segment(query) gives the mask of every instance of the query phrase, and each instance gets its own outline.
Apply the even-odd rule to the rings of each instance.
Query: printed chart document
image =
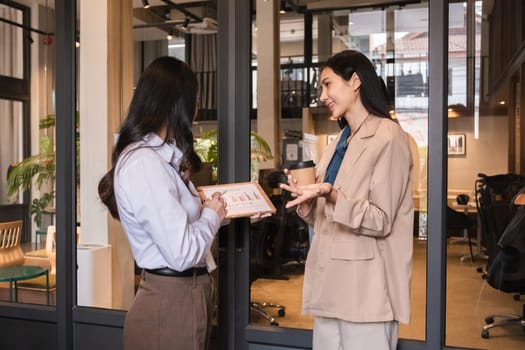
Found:
[[[199,186],[197,189],[202,199],[211,198],[212,194],[216,192],[220,192],[222,197],[228,205],[226,207],[227,211],[227,218],[249,217],[259,213],[262,214],[275,213],[276,209],[264,191],[258,183],[254,182],[243,182],[241,183],[225,184],[206,186]]]

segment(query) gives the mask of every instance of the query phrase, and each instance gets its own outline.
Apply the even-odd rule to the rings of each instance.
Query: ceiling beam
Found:
[[[307,2],[307,10],[310,11],[333,10],[340,9],[356,8],[371,7],[376,7],[396,5],[402,5],[412,3],[420,3],[422,0],[352,0],[351,2],[347,0],[321,0],[317,1]]]
[[[186,6],[183,6],[179,4],[177,4],[170,0],[160,0],[164,3],[171,9],[174,9],[182,13],[186,16],[200,22],[202,22],[202,18],[201,17],[186,9]]]

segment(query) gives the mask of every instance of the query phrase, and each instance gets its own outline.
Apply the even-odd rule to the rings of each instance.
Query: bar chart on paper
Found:
[[[263,214],[268,213],[275,213],[276,209],[258,183],[252,182],[244,182],[242,183],[237,183],[198,187],[202,199],[210,198],[215,192],[220,192],[222,197],[227,204],[227,217],[230,218],[251,216],[259,213]]]

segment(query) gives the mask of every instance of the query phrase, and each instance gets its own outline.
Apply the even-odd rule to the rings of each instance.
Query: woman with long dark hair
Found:
[[[161,57],[154,60],[143,73],[138,83],[112,155],[112,167],[99,183],[99,196],[114,218],[119,219],[126,234],[136,263],[143,269],[137,293],[126,317],[124,332],[124,349],[205,349],[207,345],[212,308],[213,285],[209,274],[215,267],[210,248],[215,236],[226,214],[225,203],[218,192],[203,203],[189,178],[191,174],[200,170],[201,162],[193,148],[192,122],[197,111],[197,79],[186,63],[171,57]]]
[[[384,86],[367,57],[357,51],[347,50],[332,56],[322,69],[320,79],[322,89],[321,100],[338,120],[343,130],[324,151],[316,170],[317,179],[316,184],[301,186],[288,174],[288,184],[280,187],[290,191],[295,198],[286,204],[288,208],[297,205],[298,214],[308,223],[314,225],[313,241],[306,261],[303,291],[303,313],[314,315],[313,349],[320,350],[359,349],[396,350],[398,335],[398,322],[408,323],[410,316],[409,292],[411,275],[413,243],[413,202],[411,188],[411,171],[412,163],[407,134],[390,118]]]

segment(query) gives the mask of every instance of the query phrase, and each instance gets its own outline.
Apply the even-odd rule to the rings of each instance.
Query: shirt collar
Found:
[[[182,158],[182,152],[178,148],[175,143],[176,142],[170,143],[165,142],[155,133],[151,132],[144,136],[143,140],[146,146],[152,147],[158,155],[167,162],[172,164],[177,169],[179,168],[180,162]]]
[[[369,111],[368,113],[360,116],[356,119],[354,119],[350,118],[349,123],[351,134],[356,134],[366,121],[371,114]]]

